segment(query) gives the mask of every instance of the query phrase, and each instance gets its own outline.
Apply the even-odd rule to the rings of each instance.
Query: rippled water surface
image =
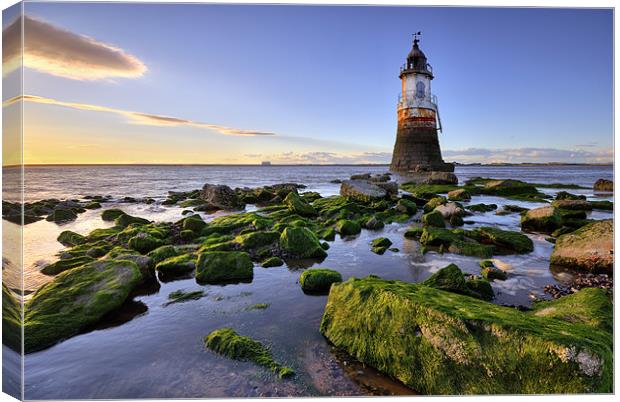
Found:
[[[46,350],[28,355],[25,360],[26,383],[25,396],[30,399],[173,397],[407,394],[412,391],[332,349],[318,331],[326,296],[304,296],[298,283],[299,275],[308,266],[286,266],[266,269],[256,266],[252,283],[218,286],[200,286],[192,279],[161,283],[153,289],[146,289],[103,324]],[[302,183],[325,196],[339,193],[339,185],[330,183],[333,179],[344,179],[355,173],[381,173],[388,169],[384,166],[251,166],[110,166],[28,167],[25,176],[26,201],[50,198],[80,198],[91,194],[110,195],[114,198],[104,208],[119,207],[131,214],[155,220],[177,221],[183,209],[160,205],[168,191],[182,191],[200,188],[205,183],[220,183],[235,187],[253,187],[284,182]],[[388,225],[380,232],[363,231],[358,237],[332,241],[328,257],[318,265],[339,270],[345,278],[374,274],[389,279],[419,282],[449,263],[455,262],[464,272],[479,273],[478,258],[431,252],[421,255],[418,242],[402,237],[409,223]],[[510,273],[509,280],[493,282],[497,303],[528,305],[532,295],[541,295],[544,285],[565,280],[570,274],[549,270],[549,256],[554,247],[541,236],[530,235],[535,245],[534,252],[520,256],[499,256],[495,262]],[[33,291],[50,279],[37,271],[54,260],[62,247],[55,239],[62,230],[71,230],[85,234],[93,229],[108,226],[100,218],[101,209],[79,214],[78,220],[61,226],[44,220],[26,226],[24,230],[25,255],[24,262],[26,290]],[[268,345],[276,359],[294,368],[298,375],[293,380],[280,380],[267,371],[250,363],[234,362],[205,350],[201,339],[211,331],[224,326],[229,326]],[[559,167],[456,167],[460,182],[475,176],[519,179],[538,183],[572,183],[590,187],[599,178],[613,179],[612,167]],[[490,212],[466,218],[473,222],[464,228],[491,225],[510,230],[519,230],[519,214],[500,216]],[[178,289],[206,291],[207,296],[199,300],[165,306],[168,294]],[[380,236],[389,237],[400,251],[379,256],[370,252],[369,241]],[[517,204],[532,208],[541,204],[514,201],[496,197],[476,196],[471,203]],[[120,204],[114,200],[126,196],[156,198],[156,204]],[[612,199],[593,194],[591,190],[570,190],[596,199]],[[600,219],[612,217],[608,212],[592,212],[590,217]],[[4,233],[15,232],[15,225],[3,220]],[[262,310],[249,309],[255,303],[269,303],[269,308]],[[5,180],[18,172],[4,172]],[[207,221],[218,215],[202,215]],[[544,189],[550,194],[558,190]]]

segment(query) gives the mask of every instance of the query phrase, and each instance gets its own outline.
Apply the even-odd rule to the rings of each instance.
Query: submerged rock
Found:
[[[556,241],[554,250],[550,258],[550,264],[566,266],[593,272],[613,273],[614,254],[613,235],[613,220],[604,220],[591,223],[571,233],[561,235]]]
[[[310,293],[328,293],[332,284],[342,282],[342,277],[340,273],[331,269],[321,268],[317,268],[315,269],[308,269],[302,273],[299,280],[303,291]]]
[[[608,192],[613,192],[613,181],[604,179],[598,179],[595,183],[593,187],[594,192],[595,191]]]
[[[521,226],[522,230],[535,231],[537,232],[550,233],[561,227],[561,216],[558,210],[552,206],[546,206],[529,210],[521,217]]]
[[[346,180],[341,183],[340,193],[342,196],[361,202],[366,203],[383,199],[387,196],[387,191],[376,184],[363,180]]]
[[[107,313],[121,306],[129,295],[130,291],[142,281],[140,270],[134,262],[124,260],[116,261],[104,261],[93,262],[60,274],[51,282],[40,288],[26,305],[25,309],[24,342],[25,352],[28,353],[48,347],[59,341],[75,335],[88,326],[96,323]]]
[[[85,237],[77,233],[72,231],[67,230],[62,232],[59,235],[56,240],[65,246],[75,246],[80,244],[85,241]]]
[[[293,376],[295,371],[277,363],[267,349],[260,343],[248,337],[239,335],[231,328],[223,328],[214,331],[204,338],[204,342],[206,347],[215,352],[235,360],[246,361],[250,361],[258,365],[266,367],[277,374],[282,378]]]
[[[369,277],[361,279],[354,279],[332,286],[321,324],[320,330],[328,340],[360,361],[373,367],[423,394],[434,395],[489,394],[611,393],[613,380],[612,334],[589,324],[587,317],[599,314],[611,322],[610,308],[582,312],[586,317],[575,322],[570,315],[570,309],[549,302],[546,307],[556,308],[550,316],[541,316],[543,310],[524,312],[423,285]]]

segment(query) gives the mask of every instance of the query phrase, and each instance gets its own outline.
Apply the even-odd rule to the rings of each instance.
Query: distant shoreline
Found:
[[[135,166],[209,166],[236,167],[259,167],[263,168],[300,166],[301,167],[318,167],[341,166],[379,167],[384,166],[388,168],[389,164],[273,164],[268,165],[254,164],[209,164],[191,163],[187,164],[165,163],[141,163],[129,164],[121,163],[117,164],[111,163],[103,163],[99,164],[24,164],[23,167],[58,167],[99,166],[124,166],[128,167]],[[467,164],[461,163],[454,163],[457,167],[461,166],[470,167],[474,166],[485,167],[530,167],[553,166],[613,166],[613,163],[572,163],[551,162],[547,163],[492,163],[488,164],[480,163],[471,163]],[[4,165],[3,168],[10,168],[19,167],[23,165]]]

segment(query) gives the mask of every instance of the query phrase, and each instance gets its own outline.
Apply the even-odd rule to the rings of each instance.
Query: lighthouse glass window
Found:
[[[425,85],[422,81],[418,81],[416,84],[416,90],[415,97],[418,98],[423,99],[425,96]]]

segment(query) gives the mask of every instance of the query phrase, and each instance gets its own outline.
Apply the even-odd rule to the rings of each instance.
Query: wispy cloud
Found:
[[[480,148],[470,148],[459,150],[445,150],[443,153],[444,159],[465,163],[496,163],[507,162],[511,163],[544,162],[563,162],[586,163],[605,163],[613,161],[613,148],[601,148],[589,150],[579,149],[565,149],[524,147],[522,148],[504,148],[500,149]]]
[[[113,108],[105,106],[81,103],[69,102],[33,95],[25,95],[12,98],[2,103],[4,107],[22,100],[28,102],[64,107],[72,109],[90,111],[110,113],[123,116],[128,119],[129,123],[139,125],[177,127],[191,127],[210,130],[217,132],[221,134],[239,136],[273,136],[277,134],[263,131],[233,128],[219,125],[200,122],[192,120],[162,115],[144,113]]]
[[[243,155],[246,157],[258,160],[268,160],[273,163],[288,164],[385,164],[390,162],[391,153],[387,152],[366,152],[349,154],[328,152],[314,151],[316,152],[304,152],[300,153],[292,152],[287,152],[275,154],[260,154],[256,153]]]
[[[119,48],[92,38],[69,31],[39,19],[24,15],[24,47],[23,62],[25,66],[42,72],[61,77],[77,80],[94,80],[116,78],[134,78],[141,77],[147,70],[145,64],[136,57]],[[3,70],[5,74],[19,66],[21,59],[21,27],[20,20],[18,19],[3,30]]]

